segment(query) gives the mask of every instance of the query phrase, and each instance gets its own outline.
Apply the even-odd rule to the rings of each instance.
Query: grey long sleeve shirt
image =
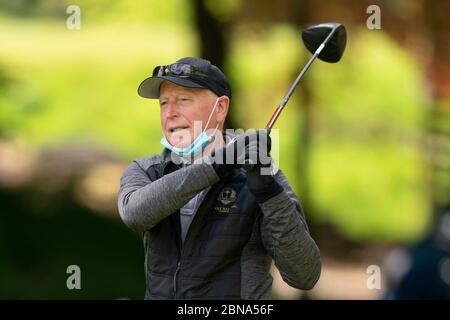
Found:
[[[299,201],[283,173],[279,170],[274,179],[283,187],[283,192],[258,205],[261,209],[262,215],[256,224],[247,245],[242,249],[241,265],[242,281],[243,285],[248,287],[241,289],[241,298],[268,298],[267,287],[271,287],[271,281],[266,279],[270,283],[262,285],[260,280],[255,281],[255,274],[267,272],[267,261],[257,257],[264,253],[260,250],[265,250],[274,261],[284,280],[291,286],[301,289],[309,289],[314,286],[320,275],[321,266],[319,250],[310,235],[304,215]],[[140,159],[131,163],[122,176],[118,199],[119,212],[122,219],[130,228],[140,232],[144,232],[151,229],[164,219],[181,209],[193,199],[197,196],[200,203],[207,190],[220,181],[212,165],[206,164],[197,164],[188,166],[163,176],[153,181],[146,172],[147,168],[164,160],[161,154],[153,157]],[[198,204],[190,203],[197,208]],[[257,294],[257,290],[265,292]],[[262,265],[257,265],[260,260]]]

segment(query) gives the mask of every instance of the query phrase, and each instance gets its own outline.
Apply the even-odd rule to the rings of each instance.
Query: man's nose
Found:
[[[179,115],[177,106],[176,105],[174,102],[167,102],[166,109],[165,111],[166,117],[177,117]]]

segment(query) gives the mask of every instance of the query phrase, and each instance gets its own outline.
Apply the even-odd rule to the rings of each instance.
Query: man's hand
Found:
[[[262,135],[264,144],[264,140],[268,142],[267,155],[266,153],[264,161],[259,161],[249,167],[247,165],[247,185],[249,189],[255,197],[257,201],[261,203],[277,195],[283,191],[283,187],[275,180],[274,175],[273,168],[274,164],[270,156],[271,141],[269,136],[267,130],[264,130],[265,134],[266,135]]]
[[[273,165],[272,161],[268,164],[258,164],[253,166],[251,170],[247,171],[247,185],[249,189],[255,197],[257,201],[262,203],[283,191],[283,187],[275,180],[273,173]]]
[[[264,129],[256,131],[251,131],[241,135],[238,135],[222,149],[216,150],[211,154],[210,159],[214,168],[221,179],[226,176],[234,169],[241,167],[251,168],[250,172],[263,165],[270,165],[271,161],[270,155],[271,145],[271,140],[267,129]],[[251,163],[251,167],[247,165]]]

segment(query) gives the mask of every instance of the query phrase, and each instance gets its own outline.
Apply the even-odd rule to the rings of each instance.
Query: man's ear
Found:
[[[230,100],[228,96],[221,96],[217,106],[216,121],[219,123],[224,123],[225,120],[228,113],[229,106]]]

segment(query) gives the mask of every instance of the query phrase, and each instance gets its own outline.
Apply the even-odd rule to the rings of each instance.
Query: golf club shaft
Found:
[[[278,118],[281,112],[286,105],[297,86],[302,78],[313,62],[321,52],[333,35],[337,27],[335,26],[322,43],[318,47],[313,55],[306,64],[301,71],[283,98],[281,102],[275,110],[266,125],[266,130],[267,128],[269,134],[274,124]],[[254,165],[249,159],[243,166],[246,171],[249,171],[253,169]],[[231,140],[229,144],[233,143],[236,140],[237,136]]]
[[[281,102],[275,110],[268,122],[266,126],[268,130],[272,129],[274,124],[296,88],[301,79],[309,68],[313,62],[320,53],[334,33],[337,27],[334,27],[325,40],[321,44],[307,63],[303,68],[283,98]]]

